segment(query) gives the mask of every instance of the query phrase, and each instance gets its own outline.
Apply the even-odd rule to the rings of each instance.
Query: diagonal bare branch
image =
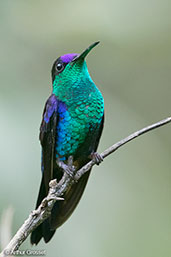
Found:
[[[85,173],[96,164],[94,160],[89,162],[79,170],[76,173],[74,180],[68,175],[65,173],[62,178],[58,183],[54,180],[50,181],[49,186],[50,187],[49,192],[46,198],[42,202],[39,207],[30,214],[28,218],[20,228],[14,236],[7,246],[2,252],[0,256],[4,257],[8,254],[12,254],[12,252],[18,250],[20,246],[26,239],[31,232],[46,219],[50,216],[54,203],[58,200],[65,200],[60,197],[64,194],[70,185],[77,182],[81,177]],[[158,128],[171,122],[171,117],[162,120],[158,122],[148,126],[133,133],[127,137],[119,141],[101,153],[101,158],[105,158],[109,155],[114,152],[122,146],[139,136],[157,128]]]

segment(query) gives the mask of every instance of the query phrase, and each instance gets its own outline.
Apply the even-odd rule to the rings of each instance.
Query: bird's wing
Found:
[[[39,138],[41,143],[42,149],[42,170],[44,182],[47,194],[49,186],[49,182],[53,177],[53,169],[55,154],[55,143],[56,135],[57,117],[58,119],[57,111],[58,101],[55,95],[53,93],[48,99],[45,105],[40,130]]]
[[[53,94],[47,101],[43,115],[42,123],[40,129],[40,139],[42,147],[42,168],[43,174],[37,204],[38,207],[42,200],[46,195],[49,182],[53,175],[57,175],[59,171],[58,167],[53,168],[55,142],[56,132],[56,128],[58,120],[57,109],[58,101]],[[74,184],[65,192],[64,197],[65,201],[57,201],[53,207],[50,218],[46,220],[33,231],[31,237],[31,243],[36,244],[40,241],[43,236],[46,243],[51,239],[54,234],[56,229],[64,223],[69,217],[72,213],[76,207],[83,193],[88,180],[91,169],[83,175],[78,182]],[[104,116],[103,117],[99,128],[95,134],[88,137],[84,146],[88,151],[88,153],[95,152],[98,146],[103,127]],[[80,163],[81,166],[90,161],[87,153],[86,158],[82,164]],[[82,152],[79,150],[78,159]],[[54,169],[56,169],[55,174],[52,174]],[[91,139],[93,135],[93,140]],[[85,144],[88,143],[88,145]]]

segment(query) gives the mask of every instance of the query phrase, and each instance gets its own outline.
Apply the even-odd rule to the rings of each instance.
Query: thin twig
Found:
[[[65,200],[61,196],[65,193],[69,186],[79,180],[83,174],[84,174],[97,163],[93,160],[89,162],[79,170],[76,173],[74,181],[70,176],[65,173],[59,183],[56,182],[56,180],[52,180],[49,184],[50,189],[48,194],[46,198],[42,202],[40,206],[30,214],[28,218],[14,236],[10,242],[0,255],[2,257],[6,256],[8,254],[12,254],[12,252],[18,250],[19,246],[23,243],[31,232],[46,219],[50,216],[52,208],[57,200]],[[162,126],[170,122],[171,122],[171,116],[165,119],[144,128],[133,133],[127,137],[119,141],[100,154],[103,159],[112,153],[125,144],[139,136],[152,130]]]
[[[127,143],[131,141],[137,137],[142,135],[152,130],[160,127],[166,124],[171,122],[171,117],[166,118],[158,122],[141,129],[131,134],[125,138],[119,141],[107,149],[103,152],[102,151],[101,156],[103,159],[109,155],[114,152],[119,148]],[[84,166],[79,170],[78,170],[76,175],[75,178],[77,180],[94,165],[95,165],[95,162],[92,160]]]

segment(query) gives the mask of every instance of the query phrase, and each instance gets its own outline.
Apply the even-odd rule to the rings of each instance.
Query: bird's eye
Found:
[[[61,72],[64,68],[64,67],[63,63],[58,63],[56,66],[56,70],[59,72]]]

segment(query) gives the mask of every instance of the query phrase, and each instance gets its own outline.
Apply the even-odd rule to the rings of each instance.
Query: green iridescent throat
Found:
[[[85,60],[84,62],[78,63],[70,63],[65,67],[64,71],[57,75],[53,83],[53,92],[58,98],[59,96],[59,100],[64,100],[62,99],[63,93],[68,93],[65,91],[69,91],[68,94],[73,88],[73,90],[81,85],[85,82],[89,84],[93,83],[94,84],[88,72],[87,66]]]

